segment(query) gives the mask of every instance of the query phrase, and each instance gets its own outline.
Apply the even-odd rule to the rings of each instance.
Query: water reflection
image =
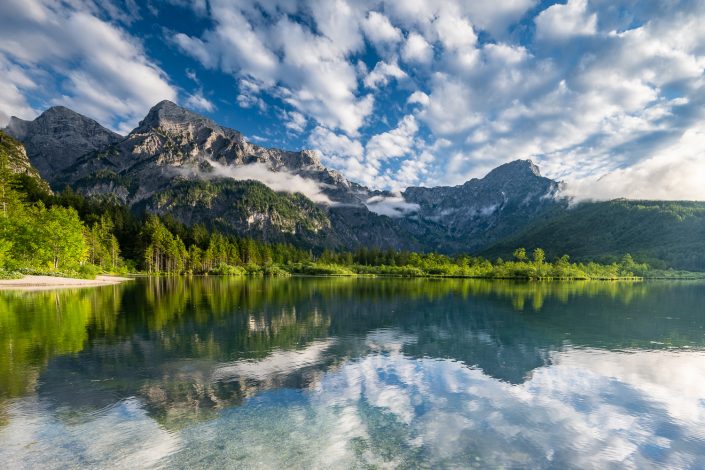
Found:
[[[704,462],[705,378],[705,285],[694,283],[520,283],[467,280],[279,279],[244,280],[212,277],[188,279],[145,279],[132,284],[89,290],[0,294],[0,392],[4,426],[0,430],[0,459],[21,466],[140,466],[195,467],[240,462],[242,467],[273,466],[315,467],[377,465],[578,467],[633,466],[702,467]]]

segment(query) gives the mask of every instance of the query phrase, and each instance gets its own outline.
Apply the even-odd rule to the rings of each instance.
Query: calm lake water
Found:
[[[470,280],[316,279],[246,279],[212,278],[142,279],[120,286],[34,293],[0,292],[0,460],[3,468],[370,468],[705,468],[705,283],[521,283]]]

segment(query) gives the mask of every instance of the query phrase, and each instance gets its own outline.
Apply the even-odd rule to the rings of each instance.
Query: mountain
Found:
[[[405,200],[420,207],[416,215],[421,220],[437,223],[445,232],[446,244],[449,240],[457,249],[476,250],[486,246],[492,242],[512,234],[537,220],[549,217],[552,212],[567,207],[568,201],[559,197],[560,183],[541,176],[539,168],[529,160],[518,160],[497,167],[481,179],[473,179],[459,186],[426,188],[422,187],[410,187],[402,193]]]
[[[120,140],[121,136],[105,128],[95,121],[71,110],[62,106],[56,106],[48,109],[33,121],[26,121],[13,116],[5,130],[7,134],[22,142],[32,163],[42,177],[54,185],[56,181],[55,176],[73,164],[82,155],[103,148]]]
[[[285,241],[312,248],[352,249],[370,247],[446,252],[472,252],[507,258],[516,247],[543,247],[549,256],[572,255],[577,259],[611,260],[627,252],[655,264],[691,269],[705,269],[704,204],[619,201],[571,205],[561,196],[561,183],[542,176],[537,166],[525,159],[501,165],[482,178],[451,187],[409,187],[399,195],[368,189],[323,166],[314,151],[292,151],[262,147],[248,142],[240,132],[219,125],[212,120],[165,100],[154,106],[134,130],[122,138],[90,119],[60,106],[49,109],[32,122],[13,118],[6,130],[27,146],[29,160],[56,190],[68,185],[81,193],[126,204],[136,213],[146,212],[172,216],[187,225],[200,224],[225,232],[271,241]],[[27,172],[32,172],[26,157],[18,149],[13,160]],[[13,138],[13,149],[22,148]]]
[[[389,248],[397,246],[420,248],[419,244],[400,233],[396,225],[369,211],[364,205],[369,190],[324,167],[312,151],[290,151],[261,147],[250,143],[237,131],[220,126],[211,120],[167,101],[156,104],[129,135],[88,152],[76,151],[71,164],[52,174],[52,185],[58,189],[69,186],[86,195],[109,198],[128,205],[136,211],[172,215],[186,224],[202,223],[225,232],[242,234],[271,241],[287,241],[334,248],[352,248],[364,244]],[[59,142],[66,140],[73,145],[94,126],[88,118],[74,120],[75,135],[68,135],[63,128],[47,139]],[[38,162],[51,161],[54,150],[29,155]],[[37,139],[29,132],[22,137],[30,144]],[[71,146],[56,154],[71,154]],[[35,121],[45,121],[47,112]],[[27,129],[40,127],[31,122]]]
[[[170,187],[173,181],[214,180],[220,178],[247,179],[247,173],[238,174],[232,170],[245,165],[253,165],[266,175],[278,173],[285,177],[291,173],[306,179],[313,179],[322,193],[335,196],[343,202],[360,202],[353,194],[363,188],[349,182],[340,174],[323,167],[314,152],[304,150],[297,152],[266,148],[251,144],[237,131],[222,127],[209,119],[180,107],[169,101],[162,101],[152,108],[147,115],[127,137],[90,153],[84,154],[58,176],[61,183],[79,187],[88,194],[111,193],[130,205],[143,201]]]
[[[615,200],[604,202],[585,202],[555,213],[548,219],[535,221],[524,230],[514,234],[486,249],[483,254],[492,257],[510,257],[515,247],[543,247],[550,258],[568,253],[577,261],[593,260],[607,262],[618,260],[624,253],[629,253],[639,260],[661,268],[669,267],[695,271],[705,271],[705,202],[685,201],[657,201]]]
[[[403,193],[407,212],[386,211],[385,206],[399,197],[382,191],[372,191],[323,166],[315,153],[309,150],[291,151],[262,147],[248,142],[240,132],[221,126],[211,120],[165,100],[153,107],[135,129],[124,137],[117,136],[93,121],[65,108],[51,108],[32,122],[12,118],[8,129],[28,146],[30,159],[39,168],[50,168],[49,180],[56,190],[68,185],[86,195],[111,198],[136,210],[170,215],[187,224],[201,223],[226,232],[243,234],[272,241],[290,241],[328,248],[356,248],[361,246],[415,250],[462,251],[487,246],[562,204],[554,198],[559,184],[542,176],[531,162],[519,161],[500,167],[482,179],[474,179],[458,187],[410,188]]]
[[[47,182],[41,178],[38,172],[32,165],[28,157],[25,149],[22,143],[11,137],[4,132],[0,131],[0,165],[6,165],[6,167],[11,173],[25,176],[41,190],[47,192],[51,191]]]

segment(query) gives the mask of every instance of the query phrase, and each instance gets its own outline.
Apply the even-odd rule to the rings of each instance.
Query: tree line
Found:
[[[6,159],[0,159],[0,269],[4,274],[38,272],[90,277],[100,272],[119,273],[142,271],[153,274],[218,274],[237,275],[252,274],[369,275],[504,278],[612,279],[630,277],[648,272],[648,265],[637,263],[628,255],[611,264],[572,263],[567,255],[548,261],[543,250],[537,247],[531,254],[522,248],[516,250],[511,260],[490,260],[480,257],[461,255],[450,256],[437,253],[420,253],[363,247],[354,251],[340,251],[307,249],[288,243],[269,243],[212,231],[203,225],[185,226],[172,217],[151,214],[135,215],[124,205],[104,199],[87,198],[68,188],[59,194],[50,194],[31,176],[14,174],[9,168]]]

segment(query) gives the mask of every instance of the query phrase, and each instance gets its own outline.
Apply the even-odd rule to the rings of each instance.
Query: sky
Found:
[[[500,164],[517,159],[532,159],[544,175],[567,182],[566,192],[577,198],[600,199],[614,198],[705,199],[705,0],[570,0],[563,2],[528,0],[467,1],[455,0],[378,1],[374,0],[150,0],[2,0],[0,12],[0,127],[13,115],[30,120],[51,105],[64,105],[126,135],[154,104],[166,98],[240,131],[255,144],[289,149],[316,148],[324,164],[371,188],[398,190],[410,186],[456,185],[483,175]]]

